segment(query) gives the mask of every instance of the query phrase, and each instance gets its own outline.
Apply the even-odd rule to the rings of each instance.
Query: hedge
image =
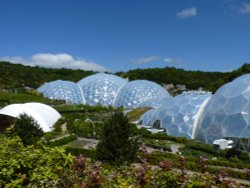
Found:
[[[96,151],[95,149],[91,149],[77,148],[69,147],[69,146],[65,148],[66,152],[66,153],[70,153],[75,156],[79,156],[81,154],[86,157],[88,158],[95,159],[96,157]]]
[[[60,146],[65,145],[77,139],[77,136],[73,135],[69,135],[71,136],[68,136],[58,140],[50,142],[48,142],[48,145],[53,146]]]

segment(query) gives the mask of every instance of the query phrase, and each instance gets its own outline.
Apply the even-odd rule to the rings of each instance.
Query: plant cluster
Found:
[[[182,156],[179,157],[176,164],[169,160],[161,160],[158,164],[152,165],[149,162],[150,155],[146,150],[145,146],[142,145],[139,158],[139,163],[123,166],[110,166],[97,161],[93,163],[82,155],[74,157],[65,153],[64,149],[56,147],[52,148],[41,145],[32,145],[24,147],[19,138],[11,138],[0,137],[0,187],[64,187],[68,188],[73,187],[91,188],[106,187],[118,187],[125,188],[129,187],[148,188],[152,187],[159,188],[165,188],[180,187],[184,188],[197,187],[203,187],[210,188],[215,187],[232,188],[240,186],[228,178],[225,173],[218,171],[214,175],[210,174],[205,160],[201,158],[197,163],[201,169],[200,173],[191,172],[187,170],[187,166],[188,162],[186,158]],[[249,172],[247,171],[245,176],[249,177]]]
[[[29,116],[26,114],[21,114],[17,120],[16,120],[14,125],[10,127],[7,131],[7,135],[12,137],[19,136],[25,146],[35,144],[44,134],[43,130],[41,129],[36,120],[35,120],[30,116]]]
[[[138,149],[137,139],[133,137],[133,134],[127,117],[121,112],[115,112],[115,113],[111,115],[107,121],[105,121],[102,131],[101,137],[97,146],[97,159],[101,161],[113,164],[124,164],[122,163],[127,162],[129,163],[133,162],[136,157]]]

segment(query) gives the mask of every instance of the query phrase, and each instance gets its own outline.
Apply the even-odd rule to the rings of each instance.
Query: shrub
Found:
[[[60,146],[65,145],[77,139],[77,136],[73,135],[69,135],[69,136],[62,138],[58,140],[53,141],[48,143],[48,145],[53,146]]]
[[[218,153],[216,149],[211,145],[206,144],[202,144],[198,142],[191,142],[187,144],[186,143],[186,148],[190,148],[190,149],[202,151],[209,154],[216,156],[218,156]]]
[[[70,147],[66,147],[65,149],[67,154],[68,153],[69,153],[75,156],[78,156],[82,154],[84,156],[88,158],[95,159],[96,155],[96,150],[92,149],[76,148]]]
[[[43,139],[48,142],[49,141],[56,138],[57,137],[61,135],[62,135],[62,133],[53,131],[49,132],[44,133]]]
[[[35,120],[30,116],[29,116],[26,114],[21,114],[12,127],[7,131],[7,135],[12,137],[15,136],[19,136],[25,146],[33,144],[35,144],[44,134],[42,130],[38,124],[36,120]]]
[[[117,112],[113,114],[104,122],[104,126],[102,132],[100,141],[97,146],[97,159],[101,160],[101,161],[113,164],[115,164],[119,165],[125,162],[131,163],[136,157],[139,147],[136,139],[133,138],[131,128],[127,117],[121,112]]]
[[[55,133],[56,132],[61,132],[62,130],[62,124],[66,123],[64,122],[66,121],[62,118],[61,118],[53,125]]]
[[[20,138],[15,138],[7,139],[6,137],[0,145],[0,187],[62,187],[63,181],[62,175],[67,172],[70,166],[71,166],[73,157],[70,155],[66,155],[63,148],[52,148],[44,146],[39,144],[35,146],[31,145],[24,147],[22,142],[21,142]]]

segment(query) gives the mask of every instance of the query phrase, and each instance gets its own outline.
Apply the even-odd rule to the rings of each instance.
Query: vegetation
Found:
[[[101,137],[99,142],[97,146],[97,158],[101,161],[113,164],[124,164],[122,163],[127,162],[131,163],[135,159],[138,149],[138,147],[137,140],[132,137],[131,125],[130,125],[128,120],[126,116],[124,116],[122,112],[115,112],[104,124]]]
[[[128,112],[127,115],[130,121],[135,121],[139,119],[140,119],[141,116],[146,112],[150,110],[150,108],[146,107],[142,108],[140,108],[134,109]]]
[[[47,144],[51,146],[60,146],[65,145],[77,139],[78,138],[74,135],[71,135],[67,136],[63,137],[63,138],[48,142]]]
[[[168,156],[172,159],[161,158],[154,166],[150,165],[150,160],[152,154],[147,153],[142,146],[138,160],[138,165],[114,166],[103,164],[97,161],[93,161],[81,155],[73,157],[69,154],[65,154],[65,150],[57,147],[48,147],[41,144],[24,147],[20,139],[16,138],[7,138],[1,135],[0,136],[0,187],[63,187],[67,188],[72,187],[82,187],[86,188],[103,187],[134,187],[143,188],[156,187],[154,188],[177,187],[187,188],[194,187],[207,187],[205,188],[218,187],[228,188],[235,187],[250,187],[244,182],[236,182],[227,177],[226,173],[235,177],[248,180],[249,176],[249,172],[238,172],[233,170],[227,169],[223,171],[221,169],[208,166],[203,157],[194,162],[189,161],[187,158],[172,154]],[[87,153],[92,153],[89,157],[94,157],[93,149]],[[68,151],[77,153],[76,149],[69,149]],[[187,169],[197,170],[199,173],[191,172]]]
[[[43,97],[42,95],[38,94],[35,92],[18,93],[14,93],[0,92],[0,107],[3,107],[9,104],[16,103],[34,102],[39,102],[49,104],[56,104],[56,105],[64,103],[64,101],[60,101],[50,100]]]
[[[0,136],[0,187],[74,187],[109,187],[198,187],[240,187],[239,183],[243,183],[245,187],[250,186],[241,180],[250,180],[250,158],[248,154],[239,150],[217,150],[212,146],[203,144],[196,141],[178,137],[173,137],[161,133],[153,134],[145,129],[137,129],[133,124],[129,124],[126,117],[122,116],[112,121],[115,112],[112,108],[80,106],[64,106],[59,105],[60,110],[64,111],[63,118],[56,123],[54,131],[45,134],[44,139],[51,142],[48,144],[39,143],[35,145],[24,146],[19,138]],[[112,125],[120,131],[122,122],[126,119],[125,123],[129,128],[130,136],[135,136],[142,145],[140,150],[134,158],[135,164],[129,165],[122,165],[118,159],[116,164],[105,160],[103,164],[96,158],[98,152],[95,148],[90,149],[78,148],[70,146],[67,143],[77,138],[75,136],[66,136],[73,132],[78,132],[78,135],[87,136],[98,139],[103,137],[102,127]],[[180,151],[183,157],[179,154],[171,153],[171,144],[180,145]],[[68,131],[65,133],[62,132],[59,125],[67,122]],[[109,143],[113,144],[117,142],[117,137],[110,137]],[[230,178],[241,179],[234,183]],[[66,145],[64,150],[56,145]],[[155,148],[151,152],[147,152],[148,148]],[[124,148],[124,144],[120,144],[120,148]],[[85,121],[89,118],[92,121]],[[96,135],[91,133],[96,131]],[[71,155],[75,155],[74,159]]]
[[[79,70],[63,69],[65,68],[59,69],[55,69],[38,67],[34,67],[26,66],[19,64],[14,64],[7,62],[0,62],[0,89],[5,89],[17,92],[24,92],[25,90],[25,86],[27,86],[35,89],[42,85],[43,83],[51,81],[60,79],[63,80],[74,81],[74,82],[78,81],[84,77],[88,76],[94,73],[95,72],[89,71]]]
[[[7,135],[12,137],[19,136],[25,146],[34,144],[44,135],[43,131],[35,120],[31,117],[26,114],[21,114],[17,120],[16,120],[14,125],[10,128],[8,130]]]
[[[13,187],[62,187],[64,184],[64,176],[71,166],[73,157],[65,154],[64,149],[60,148],[53,148],[47,147],[41,144],[36,146],[32,145],[25,147],[19,138],[2,138],[0,146],[0,187],[6,187],[4,188]]]
[[[116,75],[126,78],[127,76],[130,80],[143,79],[150,80],[160,84],[172,84],[176,85],[179,84],[186,85],[187,89],[195,90],[201,87],[206,90],[214,92],[222,85],[234,79],[239,76],[250,72],[250,64],[244,64],[243,66],[231,72],[214,72],[192,71],[188,71],[183,69],[179,69],[172,67],[161,68],[141,69],[131,70],[127,72],[117,72]],[[67,80],[76,82],[85,77],[93,74],[96,72],[80,70],[60,69],[51,69],[39,67],[32,67],[26,66],[19,64],[14,64],[7,62],[0,62],[0,90],[3,89],[14,92],[27,92],[27,86],[35,89],[47,82],[60,79],[63,80]]]
[[[42,138],[46,143],[37,142],[42,134],[29,134],[35,132],[34,127],[26,128],[37,123],[31,120],[22,122],[14,132],[15,125],[10,131],[11,138],[0,135],[0,187],[133,187],[208,187],[239,187],[241,183],[246,187],[250,187],[248,182],[241,182],[243,180],[250,180],[250,159],[249,154],[240,150],[231,149],[227,150],[216,150],[213,146],[200,143],[196,141],[180,137],[174,137],[161,133],[153,134],[145,129],[138,129],[125,118],[122,113],[113,113],[117,110],[110,107],[79,105],[65,105],[63,101],[55,101],[46,99],[26,86],[36,88],[45,82],[52,81],[58,79],[76,81],[94,73],[90,71],[59,69],[49,69],[37,67],[30,67],[4,62],[0,62],[0,77],[0,106],[2,107],[8,104],[34,101],[53,105],[64,117],[54,125],[54,131],[45,134]],[[135,70],[127,72],[120,72],[116,74],[131,79],[146,79],[154,81],[160,84],[181,84],[186,85],[188,89],[197,89],[202,86],[205,90],[214,91],[223,84],[228,82],[240,75],[250,72],[250,65],[246,64],[236,70],[223,73],[217,72],[186,71],[182,69],[171,68]],[[98,147],[89,149],[72,147],[67,144],[78,137],[82,137],[100,140]],[[140,115],[148,109],[136,109],[127,114],[131,122],[137,120]],[[171,148],[172,144],[180,146],[178,153],[172,153]],[[61,128],[62,123],[66,125],[67,129],[64,133]],[[229,178],[241,179],[237,184]],[[141,144],[141,150],[137,152],[138,147],[136,140]]]
[[[243,74],[250,73],[250,64],[244,64],[243,66],[231,72],[214,72],[192,71],[187,71],[183,69],[178,69],[173,67],[159,68],[141,69],[131,70],[127,72],[121,72],[115,73],[120,76],[129,78],[131,80],[144,79],[153,81],[160,84],[175,84],[173,85],[181,84],[186,86],[190,90],[196,90],[201,87],[205,90],[215,92],[219,87],[228,82]]]

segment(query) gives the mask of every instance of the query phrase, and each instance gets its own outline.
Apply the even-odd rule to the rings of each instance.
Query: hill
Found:
[[[144,79],[153,81],[158,83],[162,85],[171,83],[175,85],[180,84],[184,85],[190,90],[196,90],[201,87],[205,90],[215,92],[219,87],[228,82],[234,79],[239,76],[250,72],[250,64],[245,64],[237,69],[230,72],[214,72],[192,71],[188,71],[183,69],[179,69],[172,67],[161,68],[141,69],[131,70],[127,72],[121,72],[115,73],[120,76],[129,78],[131,80]]]
[[[96,72],[80,70],[63,69],[65,68],[59,69],[55,69],[38,67],[34,67],[26,66],[19,64],[13,64],[9,62],[0,62],[0,89],[13,90],[18,91],[22,91],[25,86],[27,86],[35,89],[42,85],[43,83],[59,79],[63,80],[74,81],[74,82],[78,81],[84,77],[88,76],[95,73]]]
[[[188,90],[196,90],[201,87],[205,90],[214,92],[222,85],[230,81],[243,74],[250,72],[250,64],[245,64],[237,69],[230,72],[213,72],[193,71],[189,71],[182,69],[178,69],[173,67],[142,69],[131,70],[127,72],[117,72],[116,75],[126,78],[129,78],[130,80],[143,79],[150,80],[162,85],[169,84],[177,85],[178,84],[185,85]],[[35,89],[43,84],[43,83],[59,79],[63,80],[67,80],[76,82],[85,77],[95,73],[96,72],[90,71],[79,70],[63,69],[56,69],[37,67],[32,67],[26,66],[19,64],[13,64],[9,62],[0,62],[0,90],[7,89],[5,90],[22,92],[26,86],[30,87]]]

